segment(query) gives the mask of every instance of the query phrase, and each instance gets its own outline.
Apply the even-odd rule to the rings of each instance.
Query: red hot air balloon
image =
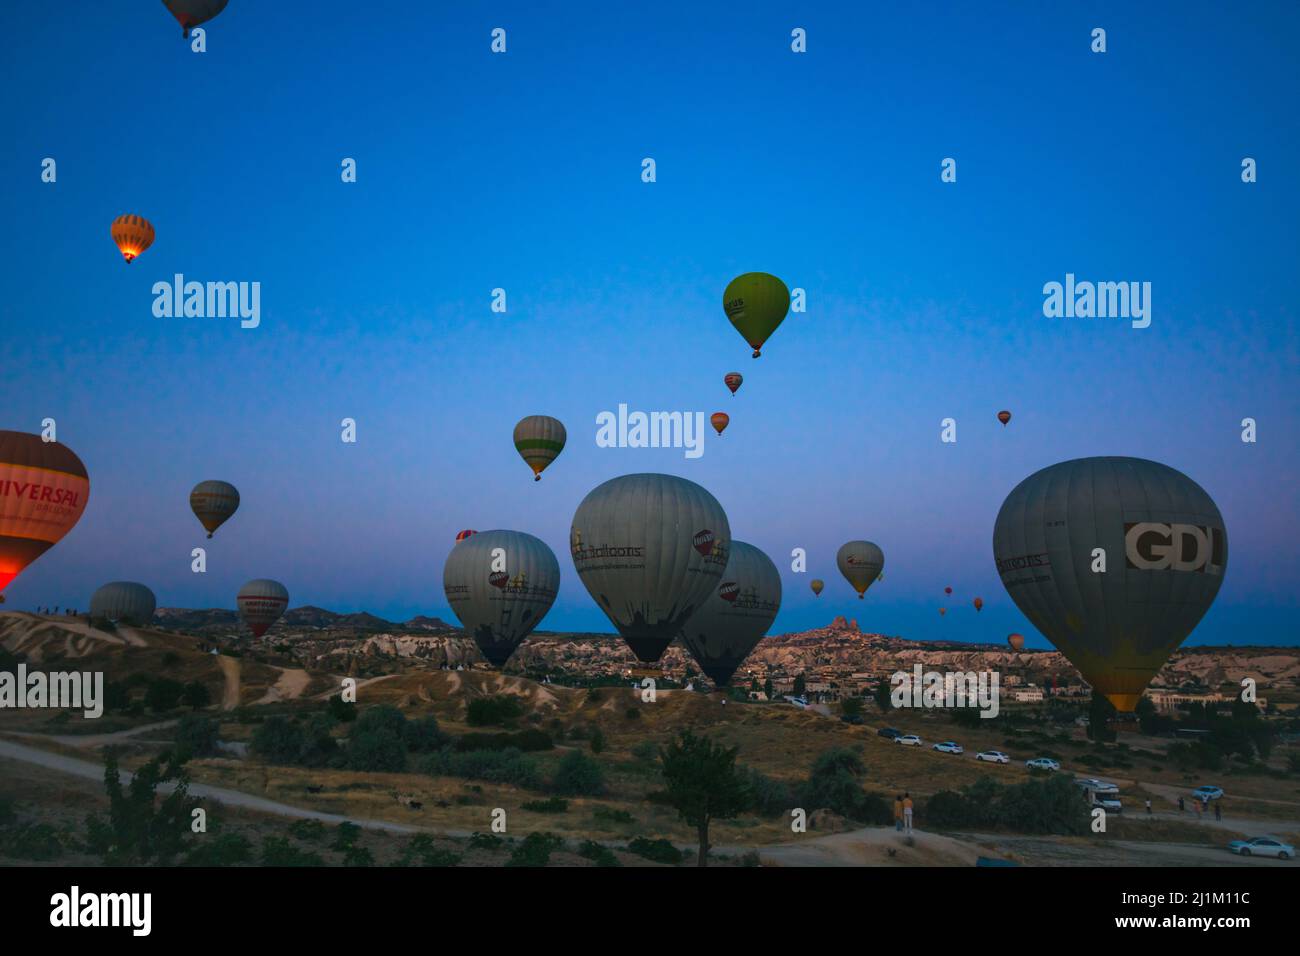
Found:
[[[89,500],[89,480],[85,466],[75,453],[57,441],[45,442],[42,435],[0,430],[0,592],[29,565],[66,535],[80,519]]]
[[[724,377],[724,382],[734,396],[743,381],[743,376],[737,372],[729,372]]]
[[[246,583],[238,593],[236,601],[239,614],[255,638],[261,638],[267,631],[282,615],[287,607],[289,596],[284,586],[278,582],[267,579],[256,579]]]
[[[978,613],[982,608],[984,603],[981,598],[978,597],[974,599],[973,603],[976,610]]]
[[[1008,635],[1007,641],[1010,647],[1015,651],[1021,651],[1024,645],[1024,636],[1018,633],[1012,633]]]
[[[163,0],[165,5],[182,27],[183,35],[188,37],[190,29],[212,19],[224,10],[229,0]]]
[[[729,424],[729,416],[723,412],[716,412],[711,415],[710,422],[720,436]]]
[[[458,542],[462,541],[476,533],[473,529],[466,529],[459,532],[456,536],[456,541]]]
[[[947,596],[952,594],[952,587],[948,586],[944,588],[944,592]]]
[[[943,616],[946,614],[946,608],[942,606],[939,610],[940,615]]]
[[[997,413],[997,418],[1005,427],[1011,419],[1011,413],[1005,409]]]

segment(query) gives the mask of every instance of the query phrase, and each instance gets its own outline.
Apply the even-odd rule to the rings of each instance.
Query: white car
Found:
[[[1218,800],[1224,796],[1224,792],[1221,787],[1206,785],[1197,788],[1191,792],[1194,797],[1203,802],[1211,800]]]
[[[1099,780],[1095,778],[1088,778],[1086,779],[1077,779],[1073,782],[1081,788],[1087,791],[1091,791],[1095,794],[1108,795],[1118,795],[1119,789],[1116,784]]]
[[[907,746],[919,746],[923,745],[923,741],[916,735],[905,735],[895,738],[895,743]]]
[[[992,762],[1005,764],[1009,763],[1009,756],[1002,752],[990,750],[982,752],[976,755],[975,759],[978,761]]]
[[[935,751],[954,754],[963,754],[964,750],[961,745],[951,741],[934,744],[932,748]]]
[[[1122,804],[1117,792],[1113,794],[1109,793],[1094,793],[1091,803],[1092,808],[1102,808],[1108,813],[1120,814],[1123,810]]]
[[[1026,761],[1026,767],[1033,769],[1047,770],[1053,772],[1060,770],[1060,763],[1047,757],[1041,757]]]
[[[1248,840],[1231,842],[1228,846],[1229,850],[1236,854],[1246,856],[1271,856],[1283,860],[1289,859],[1295,855],[1295,848],[1271,837],[1259,837]]]

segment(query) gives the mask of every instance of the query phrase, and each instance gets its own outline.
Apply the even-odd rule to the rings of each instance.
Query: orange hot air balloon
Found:
[[[939,610],[940,615],[943,616],[946,614],[946,608],[942,606]]]
[[[710,422],[720,436],[729,424],[729,417],[726,413],[720,412],[716,412],[711,415]]]
[[[459,532],[456,536],[456,541],[459,542],[476,533],[476,531],[472,529],[466,529]]]
[[[131,213],[119,217],[113,221],[110,232],[112,238],[124,257],[125,261],[129,263],[151,246],[155,238],[154,227],[143,217]]]
[[[976,597],[973,602],[973,604],[977,612],[981,610],[983,606],[982,598]]]
[[[1024,636],[1018,633],[1012,633],[1008,635],[1007,642],[1014,651],[1021,651],[1024,645]]]
[[[85,509],[89,493],[89,479],[84,465],[75,453],[58,442],[46,442],[40,435],[0,430],[0,591],[75,526]]]
[[[724,377],[724,382],[734,396],[743,381],[743,376],[737,372],[729,372]]]
[[[1005,427],[1011,418],[1011,413],[1005,409],[997,413],[997,418]]]
[[[948,595],[952,595],[952,589],[949,585],[944,588],[944,593]]]
[[[824,587],[824,582],[820,579],[814,579],[810,582],[810,586],[814,594],[819,596]]]

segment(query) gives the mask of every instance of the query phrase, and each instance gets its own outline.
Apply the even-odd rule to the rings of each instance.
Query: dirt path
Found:
[[[255,704],[265,704],[288,700],[294,700],[300,698],[311,681],[311,677],[306,670],[298,669],[282,669],[280,676],[277,681]]]
[[[239,660],[225,655],[218,655],[217,660],[225,679],[225,684],[222,702],[222,709],[228,711],[236,709],[240,703],[240,680],[241,668]]]
[[[54,735],[20,732],[11,732],[10,736],[50,741],[66,746],[78,749],[90,749],[122,742],[141,734],[174,726],[178,723],[176,719],[147,724],[111,733],[84,735]]]

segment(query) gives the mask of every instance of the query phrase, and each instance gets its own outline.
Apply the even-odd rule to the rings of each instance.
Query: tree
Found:
[[[1086,735],[1095,742],[1114,742],[1117,738],[1117,733],[1110,724],[1111,720],[1117,713],[1115,707],[1101,694],[1094,690],[1089,709],[1089,722]]]
[[[208,706],[211,702],[211,696],[206,685],[198,681],[193,681],[184,685],[180,698],[181,703],[185,704],[195,711]]]
[[[804,674],[801,673],[795,677],[793,684],[793,696],[803,696],[806,691],[806,683]]]
[[[110,803],[108,820],[94,816],[87,816],[87,847],[111,865],[125,865],[154,862],[166,865],[188,848],[192,812],[201,802],[188,796],[188,776],[183,767],[183,758],[168,749],[135,772],[127,787],[123,788],[115,752],[110,749],[105,755],[105,787]],[[173,783],[173,789],[158,804],[156,794],[159,785]]]
[[[864,707],[863,699],[859,697],[846,697],[840,703],[840,707],[842,715],[848,717],[857,717],[862,715]]]
[[[727,748],[714,744],[708,737],[697,737],[688,730],[683,732],[666,747],[660,749],[659,757],[666,786],[667,803],[675,808],[685,824],[696,827],[699,840],[698,866],[706,867],[709,848],[709,828],[712,820],[733,817],[745,810],[749,802],[749,795],[742,776],[737,770],[735,763],[738,748]]]
[[[771,701],[774,697],[774,689],[772,679],[771,681],[770,677],[765,679],[763,689],[766,699]]]
[[[552,782],[552,789],[559,794],[574,796],[593,796],[604,792],[605,787],[604,772],[599,762],[589,757],[579,750],[571,750],[561,759]]]
[[[147,688],[144,698],[144,703],[148,708],[156,713],[169,711],[177,707],[185,688],[180,682],[165,678],[161,678],[152,681]]]
[[[590,748],[593,753],[598,753],[602,752],[605,742],[603,731],[598,726],[593,729],[589,743]]]
[[[881,677],[877,683],[874,696],[877,704],[882,713],[887,713],[893,708],[892,699],[892,685],[888,677]]]

